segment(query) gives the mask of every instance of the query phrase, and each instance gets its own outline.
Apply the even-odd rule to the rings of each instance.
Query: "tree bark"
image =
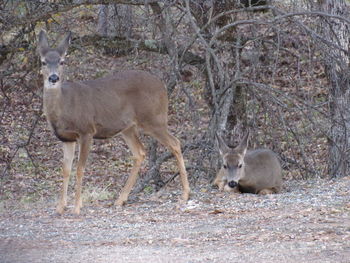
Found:
[[[343,50],[348,50],[347,54],[342,50],[326,47],[324,54],[325,69],[330,83],[329,92],[329,99],[331,118],[331,124],[329,136],[329,150],[328,171],[329,177],[342,177],[350,174],[350,87],[349,64],[349,47],[350,25],[344,21],[333,19],[325,19],[322,25],[321,31],[326,39],[342,47]],[[349,7],[344,0],[319,0],[321,10],[329,14],[349,17]]]
[[[108,35],[108,21],[109,5],[101,5],[99,8],[98,18],[97,33],[102,36],[107,37]]]
[[[119,4],[111,4],[107,5],[101,5],[99,10],[98,23],[97,30],[100,35],[105,36],[123,38],[127,38],[125,39],[131,38],[132,32],[133,23],[132,18],[132,10],[131,6],[127,5]]]

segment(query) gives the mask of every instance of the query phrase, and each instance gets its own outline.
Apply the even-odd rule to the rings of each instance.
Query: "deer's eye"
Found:
[[[227,165],[224,164],[223,167],[225,169],[227,169]]]
[[[239,163],[238,168],[242,168],[242,164],[240,164]]]
[[[64,61],[60,61],[59,65],[60,63],[60,65],[64,65]]]
[[[44,61],[41,62],[43,66],[46,66],[48,64]]]

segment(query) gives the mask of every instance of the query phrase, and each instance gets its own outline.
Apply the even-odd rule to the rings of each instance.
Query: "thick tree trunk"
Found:
[[[349,48],[350,25],[343,21],[338,19],[327,19],[322,26],[322,32],[325,38],[329,41],[337,44],[345,50],[348,50],[347,54],[341,50],[328,47],[324,55],[326,72],[330,83],[329,98],[331,118],[331,124],[329,138],[329,151],[328,172],[331,177],[341,177],[350,175],[350,87],[349,64]],[[349,17],[349,7],[345,0],[319,0],[320,6],[323,11],[330,14]]]

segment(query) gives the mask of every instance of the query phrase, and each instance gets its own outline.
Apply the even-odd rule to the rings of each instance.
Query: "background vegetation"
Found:
[[[214,0],[184,1],[129,0],[17,1],[4,0],[0,4],[0,194],[2,199],[19,199],[27,201],[50,197],[57,191],[61,179],[59,174],[62,156],[60,144],[49,129],[42,113],[42,81],[39,70],[40,64],[36,52],[37,34],[42,28],[47,31],[52,44],[70,30],[73,34],[73,41],[68,53],[66,79],[77,80],[97,78],[121,69],[141,69],[150,71],[166,81],[170,98],[169,121],[170,129],[181,139],[191,184],[197,186],[210,184],[220,163],[213,138],[216,131],[222,133],[233,146],[249,128],[251,135],[250,148],[267,147],[278,153],[283,165],[285,179],[319,177],[349,176],[350,166],[349,151],[350,147],[349,28],[349,2],[342,0],[241,1],[237,0],[218,1]],[[86,173],[84,184],[90,193],[100,192],[99,199],[109,199],[123,185],[131,164],[130,155],[124,143],[118,136],[111,140],[95,141]],[[171,155],[148,138],[144,137],[149,153],[135,191],[149,193],[167,185],[178,185],[176,165]]]

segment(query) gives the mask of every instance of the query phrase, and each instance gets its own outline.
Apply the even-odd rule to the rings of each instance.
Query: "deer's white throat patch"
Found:
[[[56,83],[48,82],[50,81],[46,80],[44,82],[44,88],[48,90],[55,89],[57,89],[61,87],[61,81],[57,81]]]

